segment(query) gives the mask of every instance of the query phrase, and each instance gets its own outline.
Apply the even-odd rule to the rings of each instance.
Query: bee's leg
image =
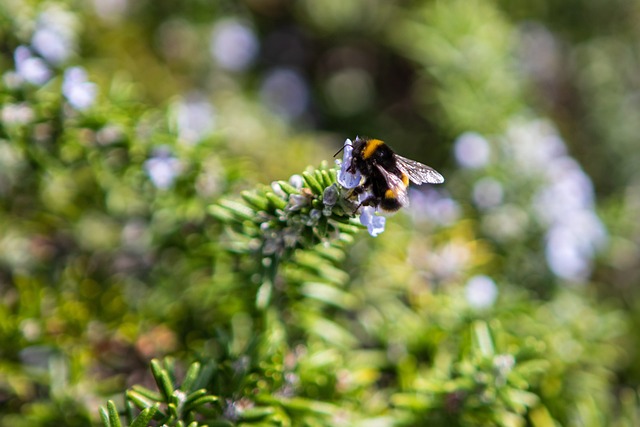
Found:
[[[364,192],[370,185],[368,178],[364,183],[349,190],[346,195],[345,198],[350,199],[356,197],[357,197]]]
[[[361,207],[366,206],[374,206],[375,204],[375,197],[373,196],[371,196],[361,202],[356,208],[353,212],[353,214],[356,214]]]
[[[376,200],[375,196],[371,195],[370,196],[361,201],[355,209],[354,208],[353,214],[354,214],[363,206],[371,206],[375,205],[375,200]],[[364,191],[364,187],[358,187],[359,191],[356,193],[360,194]]]
[[[368,191],[370,192],[372,189],[372,185],[371,181],[368,177],[362,184],[350,190],[347,195],[346,198],[351,200],[355,199],[359,199],[362,194]],[[375,197],[371,194],[360,202],[356,208],[351,214],[355,214],[362,206],[375,205]]]

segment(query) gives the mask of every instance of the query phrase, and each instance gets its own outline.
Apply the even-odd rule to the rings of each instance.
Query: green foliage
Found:
[[[182,2],[24,2],[0,1],[0,427],[9,426],[448,426],[636,426],[640,420],[638,342],[639,213],[636,28],[633,3],[571,2],[416,1]],[[447,178],[444,186],[410,190],[411,207],[386,220],[385,232],[373,239],[354,213],[356,206],[336,181],[337,168],[326,162],[345,140],[358,134],[382,138],[401,154],[433,165]]]

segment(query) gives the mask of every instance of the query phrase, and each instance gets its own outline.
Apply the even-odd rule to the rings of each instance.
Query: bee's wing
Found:
[[[389,172],[380,165],[375,165],[384,178],[388,186],[393,192],[395,196],[400,204],[405,207],[409,206],[409,199],[407,191],[407,187],[400,177],[394,174]]]
[[[416,161],[406,158],[396,154],[395,156],[397,167],[407,175],[411,181],[417,184],[427,183],[434,184],[439,184],[444,182],[444,178],[442,175],[432,168]]]

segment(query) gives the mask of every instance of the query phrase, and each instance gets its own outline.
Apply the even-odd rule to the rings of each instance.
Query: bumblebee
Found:
[[[345,150],[341,174],[350,174],[351,185],[347,184],[346,188],[352,188],[352,195],[357,196],[360,201],[357,210],[362,206],[371,206],[386,212],[393,212],[410,205],[407,190],[410,181],[418,185],[423,183],[438,184],[444,182],[443,176],[431,167],[396,154],[389,146],[379,139],[361,138],[357,136],[354,142],[348,140],[340,151]],[[350,151],[344,149],[350,146]]]

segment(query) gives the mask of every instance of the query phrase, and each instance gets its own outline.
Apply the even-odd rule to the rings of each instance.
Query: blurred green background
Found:
[[[639,1],[343,0],[188,1],[148,0],[39,1],[3,0],[0,6],[0,426],[99,425],[98,407],[136,383],[153,387],[148,365],[150,358],[172,356],[184,366],[195,360],[230,369],[236,375],[209,387],[224,402],[216,416],[230,425],[248,423],[229,411],[286,396],[332,405],[285,408],[262,425],[373,425],[640,426],[639,381],[640,174]],[[446,177],[445,185],[411,188],[411,207],[387,220],[386,232],[374,239],[362,230],[353,242],[324,252],[315,246],[301,249],[294,267],[282,266],[276,303],[265,319],[255,304],[260,260],[229,255],[228,246],[244,239],[207,213],[209,205],[328,161],[345,140],[360,134],[383,139],[402,155],[431,165]]]

